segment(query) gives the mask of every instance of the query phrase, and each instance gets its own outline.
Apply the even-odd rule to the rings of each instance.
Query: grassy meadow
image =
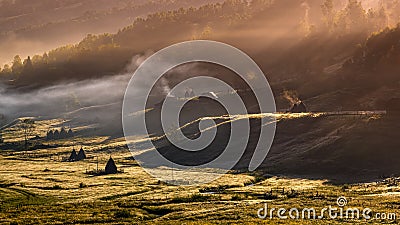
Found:
[[[394,224],[397,220],[365,219],[314,219],[283,220],[276,217],[263,220],[258,218],[257,211],[267,203],[269,207],[290,209],[294,207],[299,208],[313,207],[317,210],[330,206],[337,207],[337,197],[344,196],[348,199],[348,207],[372,208],[373,212],[400,214],[400,188],[395,178],[370,183],[337,185],[327,181],[264,175],[260,173],[237,173],[233,171],[209,184],[193,186],[173,186],[160,181],[147,174],[133,159],[122,138],[98,137],[87,138],[76,135],[76,138],[41,142],[47,148],[28,151],[0,150],[0,218],[1,224],[175,224],[340,224],[379,224],[383,223]],[[111,155],[122,173],[100,176],[94,176],[86,173],[97,168],[102,169]],[[23,143],[23,138],[17,124],[2,130],[5,143]],[[45,120],[36,122],[34,135],[45,136],[47,129],[61,126],[63,120]],[[73,146],[78,151],[81,146],[86,150],[87,159],[79,162],[67,162],[62,159],[68,158]],[[160,168],[161,172],[167,174],[180,173],[166,168]],[[35,140],[31,140],[29,144],[34,144]]]

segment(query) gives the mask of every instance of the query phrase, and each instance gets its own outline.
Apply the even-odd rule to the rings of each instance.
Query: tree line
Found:
[[[137,18],[132,25],[119,30],[116,34],[87,35],[82,41],[77,44],[64,46],[50,51],[41,55],[35,55],[22,60],[20,56],[15,56],[11,64],[7,64],[0,68],[0,76],[14,85],[19,86],[29,85],[33,83],[44,85],[70,79],[85,79],[123,72],[133,56],[144,52],[149,49],[156,50],[176,42],[194,39],[220,39],[227,33],[242,32],[236,28],[250,27],[258,24],[256,20],[262,15],[271,14],[275,4],[279,4],[283,7],[287,4],[296,4],[292,1],[283,0],[276,3],[271,0],[254,0],[250,2],[242,0],[228,0],[222,3],[209,4],[196,8],[192,7],[151,14],[146,18]],[[368,34],[381,30],[388,26],[390,22],[394,20],[398,21],[400,13],[392,10],[400,7],[399,0],[388,1],[377,8],[365,10],[359,0],[349,0],[345,8],[335,9],[333,0],[325,0],[320,7],[323,17],[322,21],[312,21],[305,24],[307,13],[298,25],[304,28],[305,37],[326,33],[339,36],[356,32]]]

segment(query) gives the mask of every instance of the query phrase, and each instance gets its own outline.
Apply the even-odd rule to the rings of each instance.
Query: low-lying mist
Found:
[[[65,84],[61,84],[26,93],[20,93],[15,91],[7,92],[4,86],[0,88],[0,113],[10,120],[20,117],[58,117],[65,113],[84,107],[122,102],[122,100],[126,85],[130,78],[131,74],[125,74],[94,80],[89,80]]]
[[[138,55],[133,58],[131,62],[126,68],[126,72],[121,74],[100,78],[66,83],[62,83],[52,86],[34,90],[27,92],[20,92],[14,89],[9,89],[5,86],[0,85],[0,125],[3,125],[16,119],[22,117],[57,118],[70,119],[74,117],[88,121],[99,116],[89,110],[95,107],[94,111],[98,113],[100,107],[102,110],[101,118],[114,117],[121,114],[121,108],[125,90],[129,81],[137,67],[152,53],[149,52],[143,55]],[[106,107],[111,105],[114,106],[113,110]],[[110,115],[104,115],[105,112]]]
[[[60,83],[56,85],[35,90],[21,92],[16,89],[8,88],[5,86],[0,86],[0,127],[5,125],[21,117],[33,117],[39,119],[63,119],[71,124],[81,125],[98,123],[108,133],[122,132],[122,104],[127,86],[136,69],[148,57],[154,52],[148,51],[147,53],[133,57],[130,64],[126,66],[126,71],[120,74],[94,79],[64,83]],[[167,95],[171,89],[169,80],[163,76],[154,86],[150,98],[152,102],[150,105],[158,103]],[[198,68],[197,64],[189,64],[180,66],[171,70],[168,74],[173,73],[173,78],[176,79],[190,73],[196,75],[202,74],[207,75],[207,70]],[[134,92],[135,98],[141,98],[147,96],[142,96],[145,91],[139,84]],[[148,74],[148,76],[139,78],[140,83],[147,84],[155,74]],[[132,112],[137,112],[142,110],[141,108],[132,109]],[[143,85],[144,88],[149,85]],[[174,79],[173,83],[177,83]]]

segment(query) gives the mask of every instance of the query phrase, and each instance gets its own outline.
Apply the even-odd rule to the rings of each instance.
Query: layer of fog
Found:
[[[22,93],[15,90],[10,90],[5,87],[0,85],[0,127],[18,118],[25,117],[34,117],[40,119],[63,119],[74,122],[86,122],[95,121],[106,126],[110,123],[121,123],[122,104],[127,86],[135,71],[139,65],[143,63],[146,58],[154,53],[150,51],[147,53],[133,57],[132,61],[126,68],[126,72],[122,74],[95,79],[66,83],[62,83],[57,85],[36,90]],[[172,87],[170,87],[170,81],[163,77],[154,86],[149,99],[152,103],[151,107],[162,101],[163,98],[168,95]],[[188,64],[173,69],[174,77],[182,77],[190,73],[195,76],[207,76],[207,71],[203,69],[199,69],[197,64]],[[146,92],[145,88],[149,86],[149,82],[155,79],[156,74],[148,74],[138,80],[139,85],[135,85],[134,98],[145,98],[148,96],[143,96]],[[141,111],[143,106],[139,106],[131,109],[133,113]],[[176,84],[174,80],[171,85]],[[185,93],[180,93],[183,97]]]
[[[0,113],[9,118],[32,116],[40,116],[44,117],[51,116],[56,116],[79,107],[85,107],[89,106],[107,104],[120,101],[123,95],[126,84],[129,79],[129,75],[119,75],[117,76],[96,80],[91,80],[74,83],[64,84],[51,87],[32,92],[22,94],[14,92],[13,93],[5,92],[4,87],[0,87]]]
[[[122,74],[96,79],[67,83],[62,83],[57,85],[28,92],[21,93],[17,91],[10,90],[5,86],[0,86],[0,118],[2,118],[2,123],[9,122],[17,118],[24,117],[57,118],[65,118],[70,114],[86,108],[104,106],[115,104],[119,108],[122,103],[126,87],[135,69],[152,53],[150,52],[144,55],[139,55],[134,57],[131,64],[127,66],[127,72]],[[116,112],[109,112],[107,113],[119,115],[120,111]]]

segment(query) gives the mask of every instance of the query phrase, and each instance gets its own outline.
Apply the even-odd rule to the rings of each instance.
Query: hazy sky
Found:
[[[68,44],[76,44],[88,34],[115,33],[121,28],[125,27],[132,24],[137,16],[143,17],[154,12],[173,10],[182,7],[187,8],[192,5],[197,7],[206,3],[212,3],[221,1],[223,0],[171,0],[167,1],[125,0],[59,0],[55,1],[51,0],[21,0],[16,2],[15,6],[9,6],[6,8],[2,6],[0,1],[0,68],[6,63],[11,62],[14,56],[18,54],[23,58],[37,54],[41,55],[45,52],[58,47]]]

